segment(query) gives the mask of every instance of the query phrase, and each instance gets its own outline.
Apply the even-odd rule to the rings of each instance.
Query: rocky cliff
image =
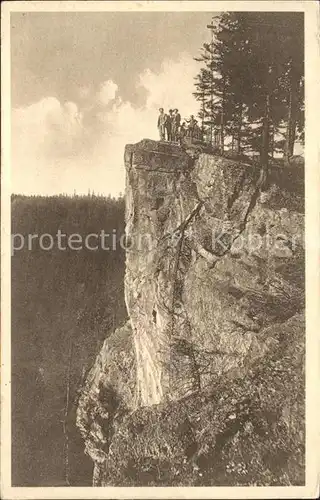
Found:
[[[86,444],[86,451],[95,462],[94,485],[176,485],[303,484],[304,478],[304,217],[303,167],[272,167],[268,191],[261,193],[257,186],[258,168],[249,162],[217,156],[199,147],[182,148],[175,145],[144,140],[125,149],[126,183],[126,261],[125,298],[130,321],[106,340],[83,389],[79,404],[77,422]]]

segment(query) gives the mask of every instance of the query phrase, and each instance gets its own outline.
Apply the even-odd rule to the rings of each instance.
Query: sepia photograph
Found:
[[[5,2],[2,11],[2,158],[1,255],[2,407],[1,438],[2,458],[1,491],[3,499],[111,498],[317,498],[319,491],[319,427],[317,420],[319,369],[319,136],[316,111],[319,107],[319,6],[313,0],[304,2],[191,2]]]

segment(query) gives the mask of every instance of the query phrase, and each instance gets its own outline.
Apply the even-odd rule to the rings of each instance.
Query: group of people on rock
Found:
[[[194,115],[192,115],[181,124],[181,116],[178,109],[170,109],[168,113],[165,113],[163,108],[160,108],[159,111],[158,123],[157,124],[159,132],[160,140],[165,141],[178,143],[182,143],[184,138],[187,137],[191,139],[197,139],[201,140],[202,136],[201,130],[197,123],[197,121],[194,117]]]
[[[160,138],[160,140],[165,140],[171,142],[178,142],[179,138],[180,125],[181,121],[181,116],[178,109],[170,109],[168,113],[169,114],[165,113],[163,108],[160,108],[159,111],[158,123],[158,127]]]

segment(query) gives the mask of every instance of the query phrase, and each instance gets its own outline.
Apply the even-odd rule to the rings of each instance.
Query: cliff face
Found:
[[[126,222],[127,248],[125,295],[130,322],[107,340],[89,376],[79,404],[78,424],[86,442],[86,449],[95,462],[95,484],[248,484],[257,480],[259,484],[296,484],[302,481],[303,459],[304,260],[303,241],[303,172],[297,167],[290,169],[272,168],[269,191],[261,193],[257,187],[257,170],[253,165],[213,155],[192,147],[186,150],[177,146],[145,140],[126,147],[125,160],[127,174],[126,197]],[[260,439],[261,447],[250,472],[250,441]],[[286,444],[266,457],[268,446],[278,439]],[[272,461],[283,461],[278,472],[272,471]],[[291,395],[284,391],[281,383],[285,381],[292,387]],[[231,466],[231,456],[243,456]],[[158,431],[150,435],[150,426]]]

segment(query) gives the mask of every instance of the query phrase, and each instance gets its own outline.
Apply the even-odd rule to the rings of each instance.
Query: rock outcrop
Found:
[[[198,147],[186,149],[174,145],[144,140],[126,147],[125,162],[127,175],[126,196],[126,243],[127,247],[125,296],[130,322],[107,339],[88,379],[79,403],[78,425],[86,442],[86,449],[96,464],[94,484],[162,485],[277,484],[303,484],[304,405],[303,382],[304,358],[304,242],[303,169],[274,167],[271,172],[269,189],[261,194],[257,186],[257,169],[252,164],[213,155]]]

